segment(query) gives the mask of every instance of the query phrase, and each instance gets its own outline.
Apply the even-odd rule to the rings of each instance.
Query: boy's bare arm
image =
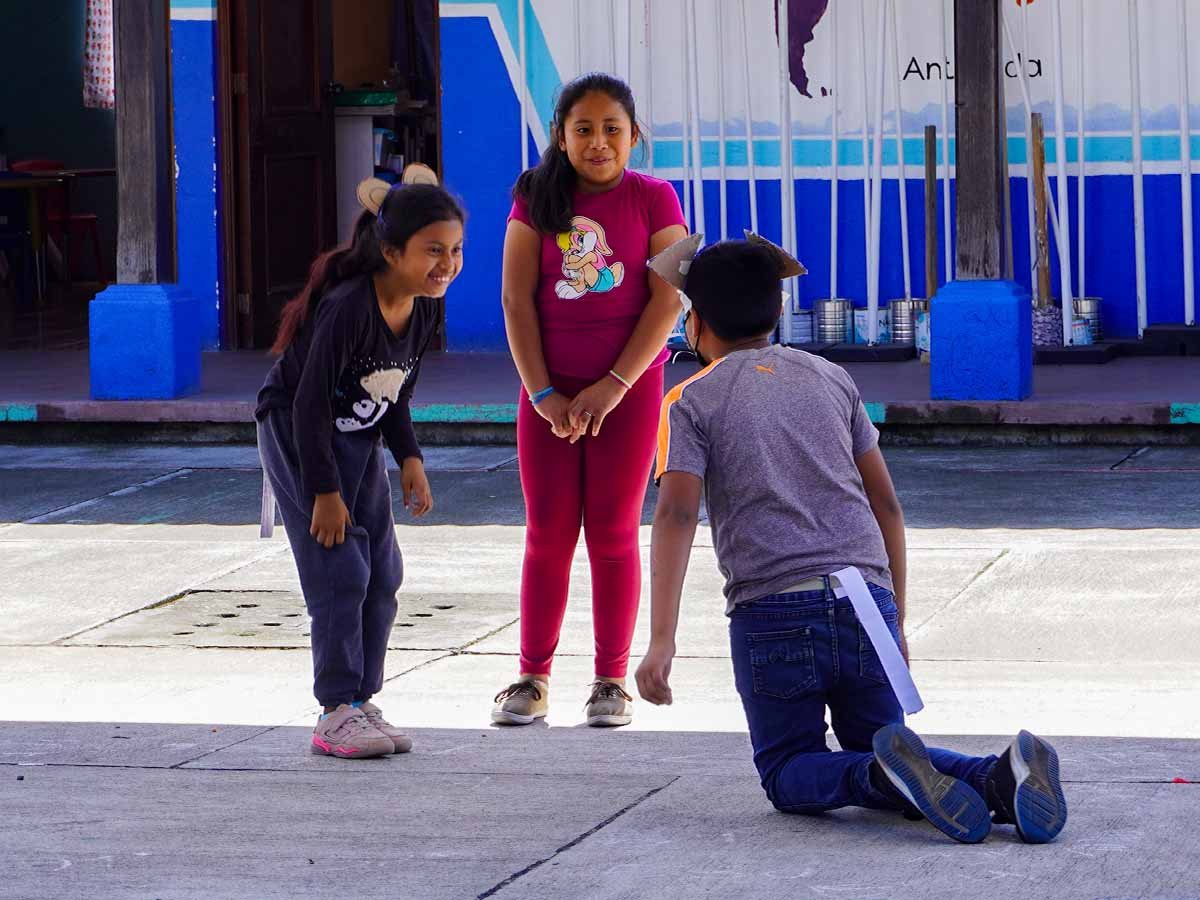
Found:
[[[882,533],[891,571],[895,601],[899,614],[898,623],[901,636],[901,647],[907,660],[907,649],[904,631],[906,588],[906,548],[904,515],[883,456],[877,447],[855,459],[861,475],[871,508]]]
[[[661,479],[651,538],[651,642],[646,655],[636,674],[639,691],[644,699],[655,704],[669,704],[672,698],[669,683],[671,663],[675,654],[675,639],[681,595],[699,515],[702,480],[695,475],[679,472],[668,472]]]

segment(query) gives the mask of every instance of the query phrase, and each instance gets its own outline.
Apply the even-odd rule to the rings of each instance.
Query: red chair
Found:
[[[43,192],[44,203],[43,214],[47,232],[63,252],[68,276],[74,278],[70,255],[70,244],[79,236],[89,236],[93,251],[97,278],[101,281],[108,281],[101,244],[97,214],[91,213],[71,213],[68,186],[62,185],[49,188]],[[46,159],[31,159],[11,163],[12,171],[30,174],[51,174],[59,172],[66,168],[62,160]]]

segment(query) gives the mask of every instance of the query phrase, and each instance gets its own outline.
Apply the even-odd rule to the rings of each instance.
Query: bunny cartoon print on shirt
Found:
[[[581,216],[575,216],[571,221],[571,228],[557,236],[556,243],[563,254],[562,271],[564,279],[556,283],[555,289],[558,297],[570,300],[578,299],[589,293],[604,293],[612,290],[623,282],[625,272],[623,263],[606,260],[614,254],[607,243],[603,227],[597,221]]]

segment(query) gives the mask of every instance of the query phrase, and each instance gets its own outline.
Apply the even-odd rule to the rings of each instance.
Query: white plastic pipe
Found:
[[[634,21],[633,16],[633,0],[627,0],[626,5],[626,21],[627,25],[626,32],[627,36],[626,49],[625,74],[627,83],[632,84],[633,80],[634,31],[633,28]]]
[[[1043,179],[1047,200],[1047,208],[1053,236],[1056,243],[1061,243],[1061,236],[1055,202],[1055,198],[1051,186],[1048,173],[1043,171]],[[1027,115],[1031,116],[1032,104],[1027,84],[1023,80],[1019,80]],[[1016,45],[1008,25],[1007,19],[1002,17],[1002,24],[1013,55],[1017,55]],[[1029,157],[1029,177],[1033,178],[1033,165],[1032,161],[1033,149],[1031,140],[1028,151]],[[1037,262],[1035,249],[1035,255],[1031,262],[1031,267],[1036,270]]]
[[[878,4],[875,82],[876,92],[875,96],[872,182],[871,241],[868,293],[868,343],[873,346],[878,340],[878,313],[880,293],[880,267],[882,200],[882,162],[884,102],[886,67],[884,63],[887,45],[886,32],[886,17],[888,0],[879,0]]]
[[[608,21],[608,31],[609,67],[608,71],[614,75],[616,72],[616,57],[617,53],[616,46],[616,11],[614,8],[607,17]]]
[[[738,12],[740,24],[741,48],[744,67],[743,79],[748,183],[751,230],[755,233],[759,233],[757,186],[753,126],[753,117],[749,45],[747,32],[748,28],[745,7],[745,0],[738,0]]]
[[[580,75],[584,72],[583,63],[583,11],[582,0],[574,0],[575,44],[574,43],[575,55],[575,60],[576,76]]]
[[[1137,0],[1128,0],[1128,29],[1130,37],[1130,57],[1132,109],[1133,155],[1133,185],[1137,313],[1138,333],[1140,338],[1147,325],[1148,312],[1147,307],[1144,201],[1140,74],[1140,53],[1139,20]]]
[[[945,4],[950,0],[939,0],[941,52],[944,67],[941,84],[942,96],[942,107],[943,183],[943,228],[945,280],[950,281],[954,279],[953,256],[952,248],[954,241],[951,229],[950,147],[948,86],[950,63],[947,47]]]
[[[692,149],[693,205],[697,233],[707,233],[704,194],[704,172],[701,130],[702,126],[699,75],[699,57],[697,37],[695,0],[685,0],[685,26],[688,32],[688,39],[685,45],[692,92],[689,98]]]
[[[1012,36],[1006,13],[1002,11],[1002,20],[1011,53],[1018,63],[1019,71],[1019,83],[1023,101],[1025,105],[1024,128],[1026,152],[1026,186],[1028,243],[1031,295],[1037,300],[1039,287],[1036,273],[1038,258],[1033,161],[1032,107],[1029,98],[1028,70],[1029,62],[1026,52],[1018,52]]]
[[[717,47],[715,63],[717,78],[718,153],[719,177],[719,210],[720,218],[719,235],[723,241],[727,236],[728,208],[727,187],[726,125],[725,88],[724,70],[727,56],[724,51],[723,26],[721,19],[722,6],[719,2],[714,9]]]
[[[1189,70],[1188,59],[1188,33],[1186,0],[1178,0],[1179,66],[1179,93],[1181,154],[1181,169],[1184,283],[1184,307],[1185,325],[1195,325],[1195,305],[1192,176]]]
[[[680,139],[682,174],[684,216],[690,230],[694,233],[698,231],[692,214],[690,142],[689,138],[691,125],[688,80],[688,45],[689,41],[687,29],[683,28],[683,43],[680,56],[681,66],[679,84],[682,94],[681,135]],[[686,14],[686,0],[683,4]]]
[[[1071,346],[1073,342],[1074,305],[1072,292],[1070,238],[1070,226],[1071,206],[1069,200],[1066,144],[1064,63],[1061,0],[1053,0],[1052,25],[1055,52],[1055,115],[1056,167],[1060,229],[1060,237],[1057,242],[1062,310],[1063,347]]]
[[[518,0],[519,62],[520,75],[519,86],[520,112],[520,125],[519,129],[521,168],[522,173],[529,168],[528,138],[527,75],[528,70],[526,28],[526,4],[529,0]]]
[[[652,40],[651,0],[644,0],[643,5],[644,26],[646,98],[646,123],[649,127],[649,134],[645,136],[648,143],[647,157],[648,161],[647,170],[652,176],[655,170],[654,159],[654,154],[656,134],[654,115]]]
[[[869,293],[871,245],[871,215],[870,140],[870,107],[868,95],[869,66],[867,61],[865,8],[868,0],[862,0],[858,6],[858,23],[859,55],[862,67],[860,82],[860,97],[862,109],[862,131],[861,138],[863,182],[864,232],[864,261],[865,277]]]
[[[831,56],[830,77],[830,96],[832,100],[831,123],[831,168],[830,191],[830,276],[829,298],[834,299],[838,298],[838,255],[839,243],[838,238],[839,216],[839,143],[840,137],[838,105],[839,101],[838,84],[838,48],[837,13],[838,3],[834,2],[829,5],[830,51]]]
[[[892,49],[893,101],[896,126],[896,142],[901,230],[902,262],[905,299],[912,300],[908,207],[906,191],[906,168],[904,150],[903,114],[900,85],[902,75],[899,60],[897,0],[889,0],[891,50]]]
[[[1077,248],[1078,258],[1076,275],[1079,297],[1086,297],[1086,224],[1085,209],[1086,205],[1085,112],[1085,44],[1084,13],[1085,0],[1078,0],[1077,31],[1078,48],[1077,121],[1077,167],[1078,179],[1077,210]]]
[[[794,185],[792,165],[792,148],[790,42],[788,0],[777,0],[779,30],[780,86],[781,194],[782,239],[784,248],[794,254],[794,226]],[[784,304],[781,325],[781,340],[785,345],[790,343],[792,338],[792,310],[794,293],[794,280],[789,282],[788,295]]]

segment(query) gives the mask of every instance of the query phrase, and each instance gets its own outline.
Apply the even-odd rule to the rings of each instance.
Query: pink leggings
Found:
[[[574,445],[553,435],[549,423],[535,411],[522,390],[517,417],[518,460],[527,516],[527,535],[521,585],[521,673],[548,675],[559,639],[568,596],[570,570],[582,523],[587,545],[592,581],[596,676],[617,678],[625,675],[642,590],[638,530],[655,449],[658,418],[663,394],[663,368],[655,367],[647,371],[606,418],[599,437],[586,436]],[[551,380],[560,392],[571,398],[591,382],[556,377]]]

